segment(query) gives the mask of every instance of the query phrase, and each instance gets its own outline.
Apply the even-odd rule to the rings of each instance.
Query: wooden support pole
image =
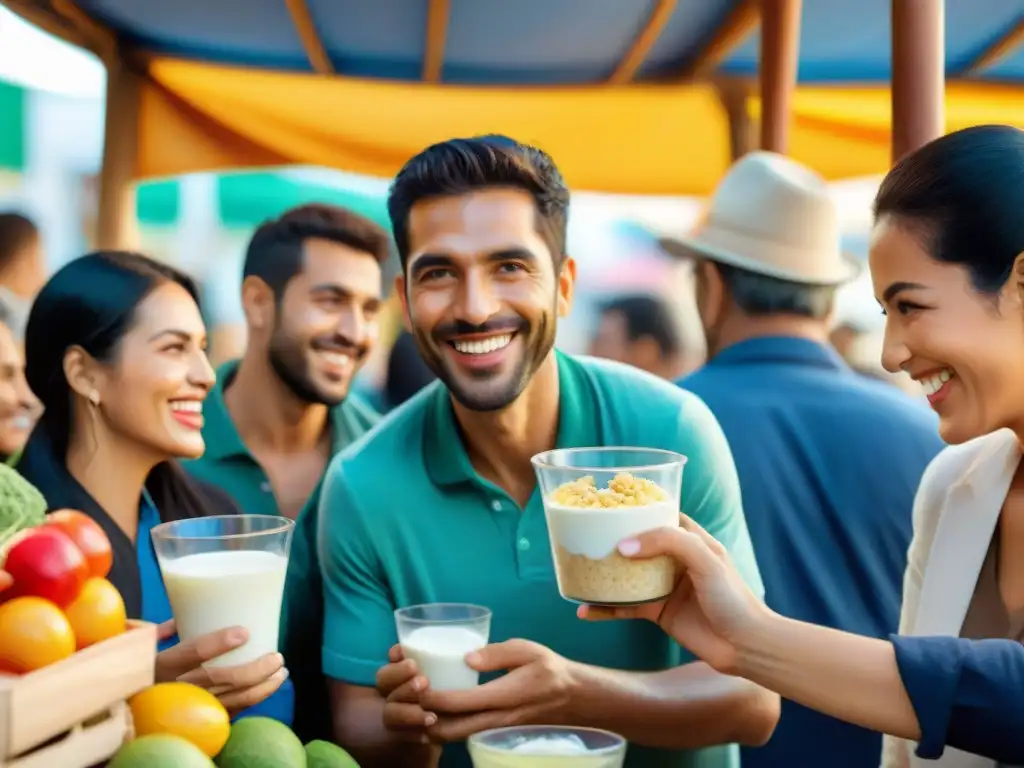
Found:
[[[945,85],[944,0],[892,0],[892,159],[894,163],[906,154],[943,135],[945,131],[944,95]]]
[[[760,145],[762,149],[782,153],[788,150],[793,95],[796,87],[799,52],[802,0],[762,0],[761,17],[760,87],[761,103]]]
[[[751,117],[748,102],[752,94],[753,84],[743,81],[724,81],[715,84],[717,92],[729,122],[730,160],[734,162],[756,147],[756,134],[754,122]]]
[[[135,210],[134,181],[137,154],[141,85],[141,77],[127,67],[119,56],[107,62],[108,79],[107,83],[103,153],[99,189],[96,247],[102,249],[130,249],[138,247],[138,229]]]

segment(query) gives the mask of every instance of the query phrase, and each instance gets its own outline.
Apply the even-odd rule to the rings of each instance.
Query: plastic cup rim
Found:
[[[615,743],[608,746],[595,749],[589,749],[585,754],[573,755],[558,754],[550,756],[569,757],[584,757],[607,756],[621,751],[627,744],[626,739],[619,734],[602,729],[570,726],[528,725],[524,726],[509,726],[491,729],[474,734],[469,737],[467,744],[471,746],[497,754],[507,754],[511,750],[485,743],[483,739],[497,734],[518,732],[525,736],[533,732],[541,732],[553,735],[564,734],[600,734],[614,738]],[[530,753],[530,756],[539,757],[549,756],[539,753]]]
[[[536,454],[530,460],[536,470],[568,470],[584,473],[613,472],[627,472],[632,473],[664,470],[676,466],[682,467],[689,461],[685,455],[665,449],[649,448],[634,446],[601,446],[591,447],[556,448]],[[584,453],[598,453],[629,452],[650,454],[664,457],[664,461],[641,465],[637,464],[620,466],[593,466],[552,464],[548,458],[554,453]]]
[[[418,604],[396,609],[394,613],[396,622],[426,626],[453,625],[459,625],[491,620],[492,611],[487,607],[471,603],[447,602]],[[468,609],[479,612],[479,614],[460,618],[440,619],[416,618],[410,616],[406,613],[415,609],[428,608],[450,608],[455,607]]]
[[[246,539],[277,535],[291,531],[294,527],[296,521],[277,515],[247,514],[227,515],[206,516],[199,518],[187,518],[163,522],[151,529],[151,535],[154,540],[194,541],[216,541]],[[264,530],[218,535],[192,536],[185,536],[169,533],[170,529],[183,522],[195,520],[211,521],[228,520],[239,520],[245,518],[277,519],[278,523]]]

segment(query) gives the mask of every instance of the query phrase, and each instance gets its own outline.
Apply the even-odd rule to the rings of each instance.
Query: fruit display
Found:
[[[177,736],[161,734],[154,734],[135,739],[124,745],[107,765],[107,768],[215,768],[210,758],[189,741]]]
[[[0,594],[0,670],[9,674],[26,674],[68,658],[74,653],[124,633],[127,628],[126,609],[120,593],[106,578],[111,568],[112,558],[110,543],[101,528],[85,514],[71,510],[61,510],[42,518],[38,525],[20,530],[2,544],[6,553],[0,566],[14,582]]]
[[[258,716],[244,717],[229,725],[227,713],[215,698],[204,690],[187,683],[161,683],[136,695],[129,701],[137,738],[124,744],[107,768],[162,768],[166,765],[176,768],[332,768],[360,768],[355,760],[342,748],[324,741],[314,741],[304,746],[290,728],[274,719]]]
[[[230,730],[230,720],[227,712],[215,696],[206,690],[184,682],[168,682],[155,685],[135,695],[129,702],[136,735],[141,737],[153,734],[176,735],[189,741],[211,758],[221,752],[229,738]]]

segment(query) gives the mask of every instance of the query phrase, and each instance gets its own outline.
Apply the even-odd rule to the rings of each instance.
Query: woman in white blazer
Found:
[[[921,383],[938,417],[941,436],[949,445],[926,470],[914,504],[914,537],[907,558],[900,635],[944,635],[971,638],[1024,638],[1024,471],[1020,471],[1021,444],[1024,439],[1024,313],[1020,288],[1024,280],[1024,131],[1006,126],[981,126],[946,135],[903,160],[884,180],[875,202],[876,221],[869,252],[874,292],[887,316],[882,364],[891,372],[903,371]],[[905,768],[920,764],[913,743],[887,738],[883,748],[883,768]],[[994,761],[949,749],[939,763],[950,768],[992,768]]]

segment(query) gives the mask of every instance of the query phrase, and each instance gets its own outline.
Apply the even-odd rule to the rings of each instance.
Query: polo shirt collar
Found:
[[[217,382],[206,399],[203,409],[206,444],[204,459],[215,461],[241,457],[249,457],[250,453],[242,440],[226,406],[224,393],[237,371],[239,360],[224,363],[217,371]],[[347,400],[330,409],[332,452],[337,452],[350,443],[359,433],[346,406]]]
[[[707,364],[713,366],[776,363],[784,363],[842,371],[851,370],[843,358],[830,346],[805,338],[786,336],[772,336],[749,339],[730,346],[718,353]]]
[[[428,474],[436,485],[449,486],[467,482],[480,482],[479,478],[469,459],[454,412],[449,391],[441,382],[435,382],[428,400],[423,442],[424,460]],[[559,424],[556,447],[561,448],[602,446],[602,433],[600,413],[591,381],[583,365],[555,349],[559,383]]]

